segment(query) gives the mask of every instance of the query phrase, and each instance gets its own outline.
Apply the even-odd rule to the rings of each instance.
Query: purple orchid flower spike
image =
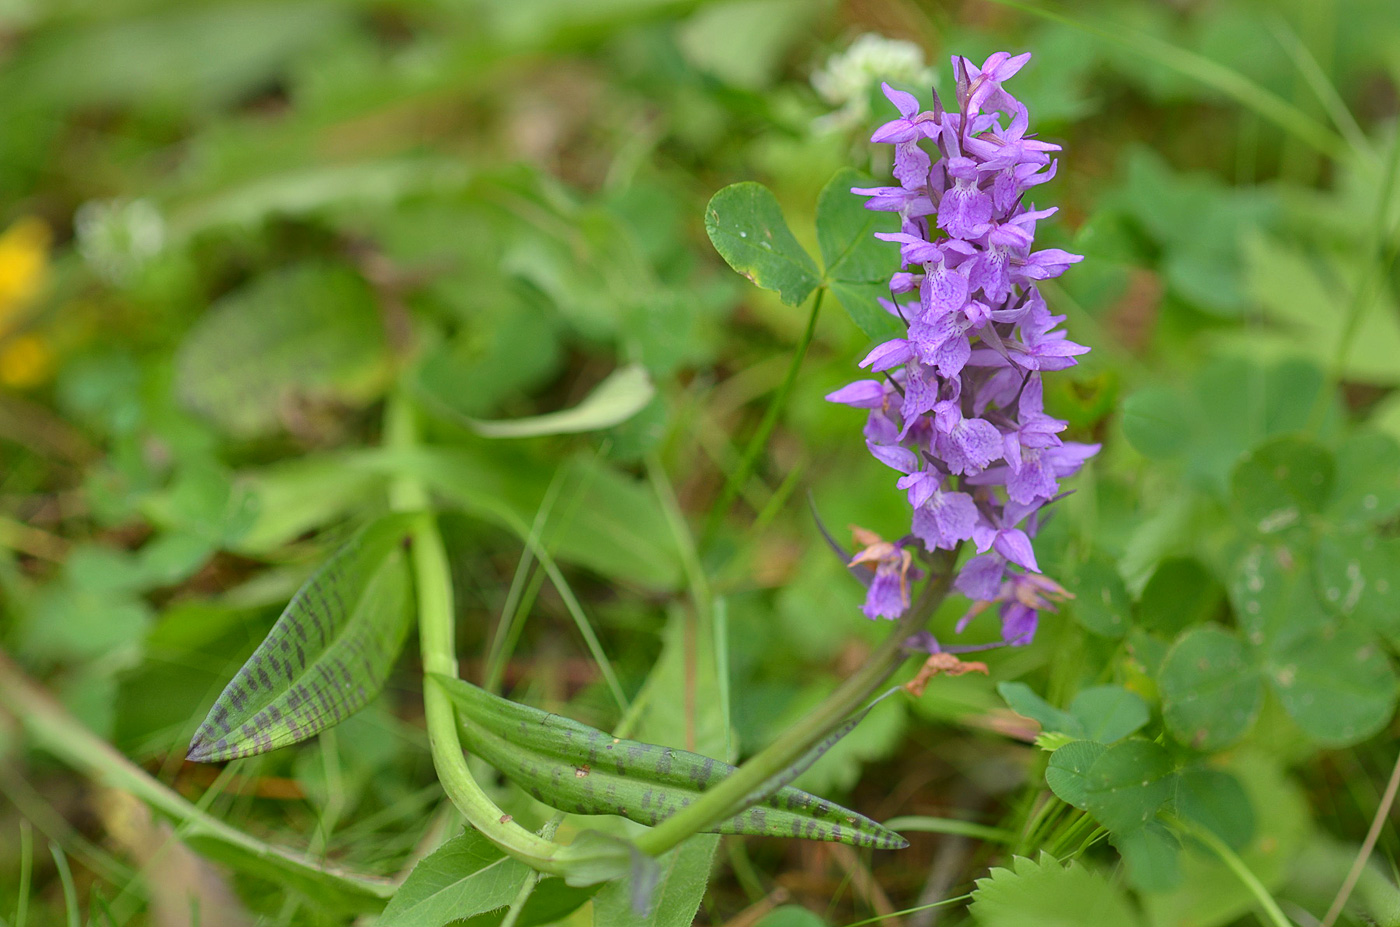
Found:
[[[1045,412],[1042,376],[1074,365],[1087,348],[1069,340],[1037,289],[1037,282],[1061,275],[1082,257],[1056,249],[1033,250],[1037,223],[1054,215],[1055,209],[1038,210],[1024,202],[1027,191],[1055,177],[1059,146],[1031,135],[1029,112],[1003,86],[1031,57],[998,52],[979,65],[954,57],[958,110],[921,111],[914,95],[884,87],[899,116],[877,129],[872,141],[895,145],[894,186],[856,188],[870,209],[899,215],[900,231],[876,236],[899,246],[904,267],[890,280],[891,294],[918,293],[918,302],[881,301],[887,311],[906,325],[905,335],[875,346],[859,365],[883,376],[854,382],[827,395],[830,401],[867,411],[864,434],[870,454],[900,475],[894,481],[910,502],[910,534],[893,543],[856,528],[858,549],[850,564],[868,584],[864,614],[893,619],[908,610],[915,552],[954,551],[969,543],[978,552],[959,567],[952,586],[974,603],[955,631],[986,610],[998,609],[1002,639],[994,643],[945,646],[927,632],[911,638],[912,645],[938,655],[1031,642],[1040,620],[1069,594],[1041,572],[1033,544],[1045,507],[1061,497],[1060,481],[1078,471],[1100,446],[1061,440],[1067,424]]]

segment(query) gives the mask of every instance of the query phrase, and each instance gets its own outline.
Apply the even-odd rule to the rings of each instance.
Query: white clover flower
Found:
[[[166,238],[166,224],[159,210],[147,199],[112,199],[87,201],[75,212],[74,225],[78,250],[86,261],[99,275],[115,283],[124,279],[162,251]]]
[[[822,99],[838,109],[817,120],[817,128],[826,131],[837,131],[866,123],[870,117],[870,99],[875,88],[883,82],[900,82],[928,86],[934,82],[934,70],[925,63],[923,51],[912,42],[887,38],[875,33],[867,33],[857,37],[846,50],[831,56],[824,67],[815,71],[811,77],[812,85]]]

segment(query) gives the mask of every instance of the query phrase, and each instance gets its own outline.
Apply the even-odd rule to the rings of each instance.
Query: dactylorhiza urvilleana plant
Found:
[[[975,603],[956,630],[993,605],[1000,606],[1001,640],[989,646],[1029,644],[1040,613],[1068,593],[1041,572],[1031,543],[1047,505],[1058,498],[1060,479],[1075,473],[1100,446],[1060,440],[1067,423],[1044,413],[1042,375],[1070,367],[1088,348],[1068,340],[1036,287],[1036,281],[1058,276],[1082,257],[1057,249],[1033,250],[1036,223],[1056,212],[1025,203],[1028,190],[1053,178],[1057,162],[1049,155],[1060,147],[1028,136],[1029,113],[1002,85],[1031,58],[999,52],[978,68],[965,58],[954,57],[958,110],[945,109],[935,93],[933,111],[921,111],[914,95],[883,86],[901,116],[877,129],[871,141],[895,145],[894,174],[900,186],[852,189],[868,198],[867,209],[898,213],[901,230],[875,236],[900,245],[904,268],[889,281],[892,295],[910,295],[881,303],[906,326],[905,335],[877,345],[860,364],[885,377],[860,380],[830,394],[827,400],[869,410],[864,436],[872,456],[902,474],[897,481],[913,509],[910,533],[894,543],[857,531],[858,552],[851,565],[864,564],[872,572],[863,609],[868,618],[898,619],[910,608],[911,548],[951,552],[970,540],[978,551],[958,572],[952,586]],[[974,647],[944,646],[925,630],[913,640],[931,653],[965,651]]]
[[[853,561],[870,579],[865,613],[897,620],[893,631],[823,703],[738,767],[694,751],[626,738],[637,722],[630,710],[613,735],[511,701],[458,678],[451,572],[425,475],[395,471],[390,491],[391,514],[367,526],[305,583],[265,640],[220,696],[192,741],[189,758],[210,762],[247,756],[311,738],[365,705],[380,690],[416,616],[424,673],[424,714],[438,780],[471,827],[416,868],[383,912],[383,925],[441,923],[513,906],[515,920],[541,875],[562,877],[571,906],[593,898],[595,913],[613,923],[655,904],[695,912],[711,867],[715,833],[780,835],[894,850],[908,844],[878,823],[789,785],[860,720],[916,642],[934,653],[914,689],[932,673],[966,671],[923,627],[953,587],[976,601],[972,614],[999,603],[1005,644],[1025,644],[1033,635],[1037,612],[1065,592],[1040,572],[1029,540],[1062,479],[1097,449],[1059,441],[1064,425],[1043,412],[1040,374],[1069,366],[1086,349],[1066,340],[1033,285],[1079,259],[1056,250],[1031,251],[1035,221],[1051,214],[1022,204],[1025,190],[1053,176],[1052,146],[1027,137],[1028,113],[1000,87],[1027,59],[998,54],[980,68],[956,58],[960,111],[919,112],[913,96],[885,88],[902,115],[876,132],[875,141],[895,143],[897,187],[855,189],[871,198],[867,207],[899,213],[901,231],[878,236],[902,244],[905,267],[889,284],[893,294],[919,294],[882,312],[868,293],[883,291],[891,256],[868,235],[871,216],[850,193],[854,172],[839,172],[818,202],[818,236],[826,268],[820,271],[787,230],[773,195],[757,184],[736,184],[715,194],[705,216],[711,239],[730,265],[792,305],[817,291],[808,328],[777,397],[744,457],[751,465],[785,401],[828,289],[868,331],[903,331],[875,349],[865,361],[885,378],[854,383],[829,398],[871,410],[865,434],[872,454],[898,471],[914,509],[910,536],[890,543],[867,535]],[[564,814],[612,815],[650,826],[640,833],[607,823],[584,826],[569,843],[555,841],[558,817],[532,830],[504,811],[478,783],[463,756],[467,749],[540,804]],[[586,403],[569,413],[477,429],[498,440],[544,433],[556,423],[606,428],[645,405],[651,383],[641,374],[635,402]],[[423,445],[409,390],[388,403],[385,439],[408,460],[437,450]],[[722,640],[720,610],[696,574],[695,622],[715,632],[684,637],[687,649]],[[516,531],[546,566],[550,555],[514,513],[483,500],[476,508]],[[358,906],[372,911],[389,894],[382,883],[337,875],[336,891],[353,884]],[[585,635],[621,707],[628,704],[591,629]],[[658,856],[673,853],[668,864],[694,871],[658,890]],[[301,880],[330,878],[302,860],[280,856],[282,866]],[[980,551],[955,573],[958,550],[970,539]],[[446,878],[463,889],[448,908],[439,889]],[[908,584],[925,570],[931,578],[914,604]],[[716,670],[713,687],[722,706],[724,681]],[[683,533],[685,520],[673,509],[669,520]]]

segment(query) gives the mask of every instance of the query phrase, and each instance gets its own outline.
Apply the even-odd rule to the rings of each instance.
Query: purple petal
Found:
[[[877,346],[860,362],[859,367],[870,367],[877,372],[892,368],[908,362],[912,356],[910,343],[904,339],[895,339]]]
[[[908,490],[908,496],[911,506],[916,509],[921,508],[937,491],[942,479],[941,474],[928,471],[918,471],[902,477],[897,484],[898,488]]]
[[[913,94],[893,88],[886,82],[882,82],[882,90],[887,99],[895,106],[902,116],[908,119],[916,115],[919,111],[920,104]]]
[[[886,387],[880,380],[859,380],[828,394],[824,397],[827,401],[859,408],[874,409],[882,407],[885,401]]]
[[[917,456],[910,450],[898,445],[884,445],[867,442],[868,450],[876,459],[895,470],[907,474],[912,472],[917,467],[919,462]]]
[[[877,618],[896,619],[902,615],[908,604],[903,585],[897,571],[877,570],[874,580],[868,588],[866,599],[862,606],[863,613],[872,620]]]
[[[966,597],[975,601],[990,601],[996,597],[1005,571],[1006,562],[999,554],[981,554],[970,559],[963,567],[954,583],[954,588]]]
[[[1036,610],[1020,602],[1010,602],[1001,607],[1002,637],[1010,646],[1023,646],[1031,643],[1038,625],[1038,614]]]
[[[1005,528],[997,532],[993,545],[994,549],[1003,555],[1007,560],[1033,572],[1040,572],[1029,537],[1020,528]]]

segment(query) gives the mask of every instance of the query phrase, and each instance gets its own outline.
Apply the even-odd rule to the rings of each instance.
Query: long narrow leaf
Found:
[[[406,521],[392,516],[371,526],[342,548],[302,586],[258,648],[223,691],[192,739],[187,758],[194,761],[211,762],[253,755],[307,739],[347,718],[378,694],[399,651],[411,619],[411,582],[401,544],[406,534]]]
[[[457,679],[434,674],[461,710],[464,745],[539,800],[568,812],[584,814],[617,814],[638,822],[653,825],[674,814],[735,771],[728,763],[683,750],[620,739],[572,720],[504,699]],[[711,832],[718,833],[797,837],[889,849],[907,847],[905,839],[868,818],[795,788],[783,787],[749,808],[718,824]]]
[[[642,410],[655,394],[655,389],[645,368],[635,364],[617,370],[603,381],[579,404],[566,410],[513,420],[485,420],[470,418],[465,420],[477,433],[489,438],[519,438],[587,432],[609,428],[628,420]]]

